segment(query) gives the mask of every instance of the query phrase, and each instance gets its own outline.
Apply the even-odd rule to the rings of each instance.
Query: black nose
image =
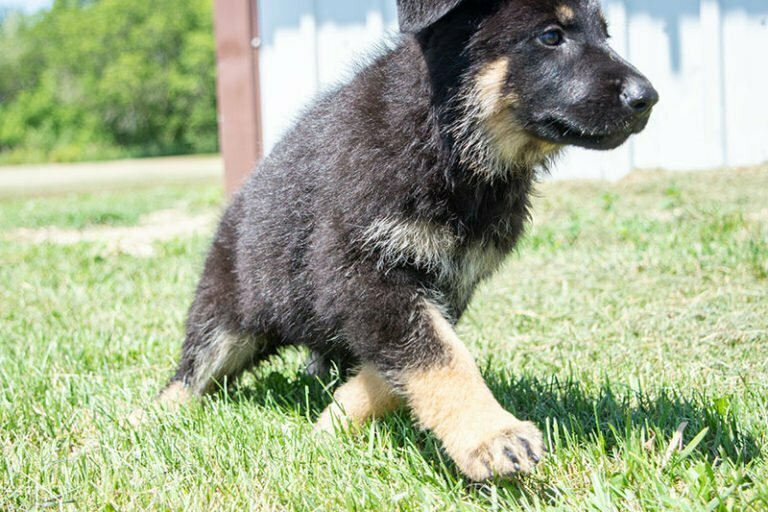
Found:
[[[636,115],[641,115],[649,113],[653,106],[658,103],[659,99],[658,93],[647,79],[640,77],[633,77],[625,81],[621,95],[621,99],[624,105]]]

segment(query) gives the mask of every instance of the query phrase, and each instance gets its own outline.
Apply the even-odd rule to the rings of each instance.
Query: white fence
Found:
[[[603,0],[612,35],[612,45],[653,81],[662,98],[646,131],[618,150],[606,153],[571,149],[553,174],[557,177],[599,178],[619,178],[634,168],[663,168],[681,170],[757,164],[768,160],[768,0]],[[388,33],[396,30],[396,0],[258,0],[261,22],[261,76],[265,149],[269,150],[317,92],[347,78],[354,69],[353,63],[370,52]]]

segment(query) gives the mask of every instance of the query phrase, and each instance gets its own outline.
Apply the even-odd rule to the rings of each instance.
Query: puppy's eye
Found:
[[[539,35],[538,40],[543,44],[547,46],[554,47],[561,45],[564,41],[564,36],[561,30],[557,29],[551,29]]]

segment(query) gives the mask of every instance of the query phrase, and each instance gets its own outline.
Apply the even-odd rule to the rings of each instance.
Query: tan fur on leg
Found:
[[[408,402],[421,425],[433,431],[443,443],[446,450],[464,474],[475,481],[532,469],[543,455],[542,435],[533,424],[519,420],[500,406],[486,385],[470,353],[458,338],[450,324],[435,306],[428,303],[425,308],[436,333],[451,353],[450,361],[440,366],[406,373],[403,380]]]
[[[362,367],[361,372],[337,389],[334,395],[334,402],[325,409],[318,419],[314,431],[332,432],[335,425],[345,429],[354,424],[360,424],[370,418],[382,416],[398,407],[400,399],[373,366],[367,365]]]
[[[155,400],[156,403],[160,405],[173,407],[182,405],[190,401],[192,397],[188,387],[181,382],[177,381],[171,383],[159,393]]]

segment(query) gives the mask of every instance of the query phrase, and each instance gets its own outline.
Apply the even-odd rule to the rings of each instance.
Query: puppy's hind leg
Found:
[[[208,255],[203,273],[188,315],[185,341],[182,347],[182,355],[175,375],[158,397],[159,402],[167,404],[183,402],[194,396],[198,396],[214,391],[218,385],[233,381],[244,371],[271,353],[274,345],[265,334],[245,328],[238,314],[237,282],[234,264],[235,259],[236,233],[235,220],[238,216],[237,202],[225,214]]]
[[[401,402],[400,398],[373,365],[364,365],[357,375],[338,388],[334,394],[334,402],[325,409],[318,419],[315,428],[315,432],[332,432],[336,426],[343,429],[353,425],[358,425],[370,418],[380,417],[397,408]]]
[[[224,385],[233,381],[244,371],[268,355],[265,337],[246,334],[240,331],[223,327],[214,327],[210,329],[190,330],[182,349],[182,356],[175,375],[155,399],[155,403],[165,408],[176,408],[189,402],[195,397],[214,391],[218,385]],[[133,411],[126,420],[132,425],[137,428],[148,419],[147,409],[141,408]]]
[[[182,356],[176,373],[164,390],[160,393],[157,399],[160,403],[166,404],[183,403],[195,396],[200,396],[214,391],[220,386],[231,383],[245,371],[265,356],[269,345],[265,336],[251,334],[223,325],[204,326],[200,331],[188,336],[182,350]]]
[[[190,311],[185,342],[182,347],[182,354],[174,376],[155,398],[155,404],[172,409],[185,404],[194,398],[216,390],[218,385],[224,385],[232,382],[243,372],[271,353],[265,336],[251,334],[235,327],[233,323],[227,323],[227,316],[218,316],[212,303],[207,301],[204,294],[199,293]],[[132,412],[128,418],[129,423],[137,427],[148,419],[147,410],[141,408]],[[199,322],[204,312],[209,316],[207,322]]]

